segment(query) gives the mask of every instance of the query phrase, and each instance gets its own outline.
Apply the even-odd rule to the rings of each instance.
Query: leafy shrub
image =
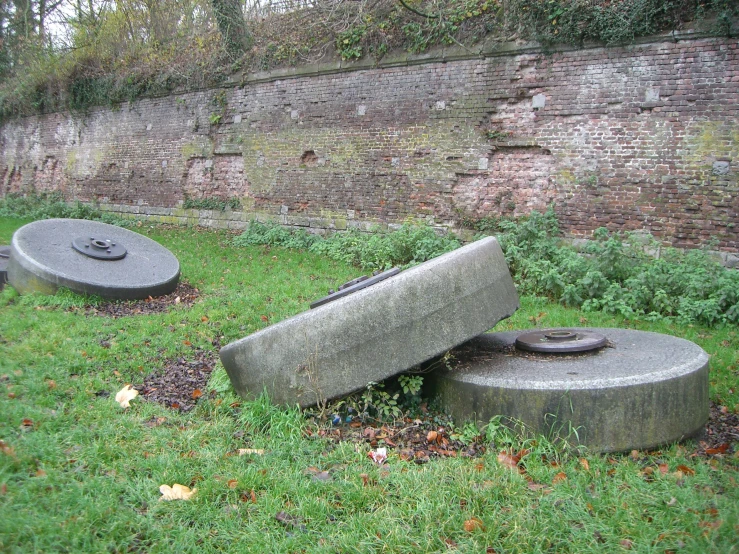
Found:
[[[130,226],[131,222],[118,218],[111,214],[103,212],[78,201],[72,204],[66,203],[61,194],[57,193],[26,194],[8,194],[0,200],[0,217],[11,217],[31,219],[66,218],[78,219],[97,220],[120,226]]]
[[[397,232],[368,234],[355,230],[335,233],[325,239],[301,230],[289,230],[276,224],[268,225],[253,221],[246,231],[232,242],[237,246],[256,245],[266,245],[308,249],[314,253],[324,255],[332,259],[371,270],[386,269],[395,266],[407,266],[419,263],[459,247],[461,243],[453,236],[440,236],[431,228],[418,225],[404,224]]]
[[[673,248],[661,249],[656,241],[632,234],[610,233],[605,229],[599,229],[581,253],[557,239],[559,232],[554,212],[550,209],[544,214],[535,213],[523,220],[498,222],[502,233],[499,237],[510,269],[521,293],[545,295],[564,304],[589,310],[599,310],[631,318],[638,317],[653,319],[673,318],[683,323],[696,322],[708,325],[739,322],[739,272],[725,268],[704,250],[681,251]],[[654,257],[650,252],[659,252],[660,257]]]

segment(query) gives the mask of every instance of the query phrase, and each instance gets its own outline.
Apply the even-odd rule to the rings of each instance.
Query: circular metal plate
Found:
[[[527,332],[518,336],[515,342],[516,348],[530,352],[553,353],[565,353],[584,352],[599,349],[607,344],[607,338],[603,335],[589,330],[577,329],[546,329],[538,331]]]
[[[127,252],[125,248],[120,243],[108,238],[84,237],[76,237],[71,243],[74,249],[83,254],[93,258],[107,260],[119,260],[125,257]]]
[[[174,291],[179,280],[180,268],[177,258],[166,248],[149,238],[130,230],[96,221],[72,219],[49,219],[32,222],[22,227],[13,234],[8,270],[8,282],[21,294],[36,292],[53,295],[61,286],[81,294],[95,294],[105,298],[118,299],[140,299],[164,295]],[[101,241],[89,247],[100,250],[107,259],[107,242],[125,245],[126,255],[116,261],[81,254],[71,245],[80,237]]]

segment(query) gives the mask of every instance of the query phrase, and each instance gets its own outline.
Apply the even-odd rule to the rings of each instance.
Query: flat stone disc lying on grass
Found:
[[[501,249],[496,239],[488,237],[399,273],[373,285],[271,326],[222,348],[220,356],[235,389],[241,396],[254,397],[266,390],[275,403],[308,406],[324,400],[346,395],[406,370],[478,335],[513,313],[518,307],[518,297]]]
[[[0,245],[0,290],[3,290],[4,285],[7,281],[7,268],[9,260],[10,250],[10,246],[4,245]]]
[[[113,299],[139,299],[167,294],[176,289],[181,269],[177,258],[167,249],[151,239],[127,229],[95,221],[68,219],[49,219],[30,223],[17,230],[13,236],[8,271],[8,282],[21,293],[39,292],[52,295],[60,286],[82,294],[94,294]]]
[[[573,443],[585,445],[595,451],[623,451],[648,448],[690,437],[701,431],[709,417],[708,380],[708,354],[693,342],[664,334],[620,329],[570,329],[582,333],[596,332],[607,337],[609,345],[593,353],[571,354],[543,354],[517,351],[514,345],[519,332],[506,332],[481,335],[452,351],[457,363],[453,369],[441,368],[430,376],[434,393],[459,424],[467,419],[486,423],[494,416],[500,415],[522,421],[530,431],[567,438]]]

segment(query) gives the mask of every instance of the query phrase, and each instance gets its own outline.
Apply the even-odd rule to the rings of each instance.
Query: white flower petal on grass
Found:
[[[115,400],[119,403],[122,408],[126,408],[130,407],[130,401],[139,395],[138,390],[134,389],[131,384],[127,385],[116,394]]]
[[[189,500],[197,493],[197,487],[191,490],[189,487],[175,483],[172,487],[165,484],[161,485],[159,489],[163,496],[159,499],[160,501],[183,500]]]
[[[379,465],[382,465],[387,459],[387,450],[384,446],[375,450],[376,451],[370,451],[368,454],[373,461]]]
[[[239,448],[238,451],[238,455],[241,456],[253,454],[256,455],[264,455],[265,451],[264,449]]]

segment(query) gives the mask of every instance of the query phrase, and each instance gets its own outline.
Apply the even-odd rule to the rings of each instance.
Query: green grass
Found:
[[[125,411],[112,398],[121,387],[161,367],[167,358],[192,356],[195,348],[212,349],[307,309],[309,302],[360,273],[356,268],[303,252],[257,246],[234,248],[227,233],[188,229],[165,229],[145,226],[135,228],[171,249],[181,261],[183,278],[201,291],[194,307],[177,306],[167,313],[114,319],[84,315],[81,298],[71,294],[18,296],[10,286],[0,292],[0,437],[6,445],[0,455],[0,552],[450,552],[590,552],[737,552],[739,527],[738,458],[732,455],[710,459],[691,457],[691,443],[630,455],[597,455],[562,451],[544,440],[511,439],[516,448],[530,447],[524,476],[498,463],[499,441],[478,459],[450,458],[419,465],[403,461],[392,452],[386,466],[378,467],[367,456],[368,446],[326,441],[300,412],[272,406],[266,398],[244,403],[222,385],[218,394],[204,396],[192,412],[181,414],[137,397]],[[569,309],[538,298],[523,297],[521,309],[495,330],[548,326],[621,326],[667,333],[693,340],[711,354],[711,399],[738,411],[737,371],[739,339],[735,325],[715,328],[638,321]],[[176,483],[199,488],[193,501],[159,502],[159,485]],[[7,244],[22,220],[0,219],[0,243]],[[264,454],[236,455],[239,448],[264,449]],[[330,480],[315,480],[313,468],[329,472]],[[481,525],[467,532],[464,525],[478,517]],[[275,517],[282,511],[289,516],[285,524]],[[224,382],[221,368],[214,378]]]

